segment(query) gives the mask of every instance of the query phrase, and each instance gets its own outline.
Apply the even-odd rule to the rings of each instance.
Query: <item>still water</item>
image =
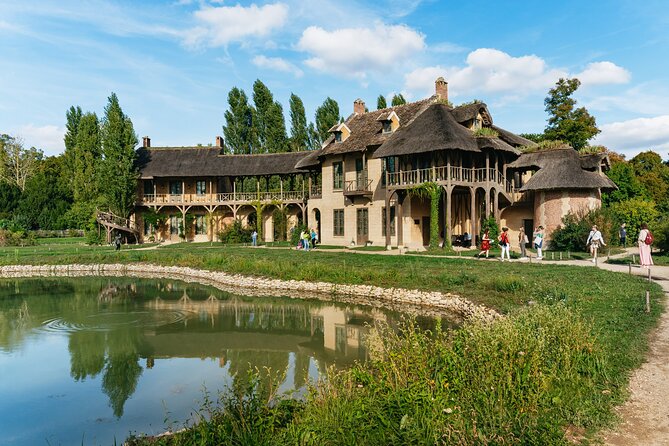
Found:
[[[286,373],[280,389],[286,391],[302,388],[307,380],[316,380],[328,365],[344,366],[367,356],[363,337],[369,326],[379,322],[395,323],[402,317],[398,313],[366,307],[284,298],[241,297],[212,288],[177,281],[109,278],[41,279],[0,280],[0,445],[100,445],[121,444],[129,433],[157,434],[165,430],[167,421],[178,427],[193,419],[193,414],[201,405],[204,390],[215,395],[230,386],[238,373],[241,378],[249,367],[266,367]]]

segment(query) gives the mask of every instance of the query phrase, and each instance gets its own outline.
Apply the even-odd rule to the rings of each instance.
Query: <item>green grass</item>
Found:
[[[75,244],[86,244],[86,237],[58,237],[56,238],[37,238],[37,245],[54,245]]]
[[[110,247],[66,245],[0,249],[0,264],[134,263],[138,262],[183,266],[274,278],[374,285],[450,292],[508,314],[513,323],[498,326],[501,334],[497,335],[465,327],[463,336],[481,336],[462,341],[461,350],[452,350],[459,335],[442,339],[441,343],[418,349],[412,361],[432,367],[433,377],[407,380],[407,390],[379,387],[378,397],[358,390],[359,379],[381,386],[397,358],[406,353],[401,344],[386,352],[389,356],[371,368],[362,365],[354,369],[361,377],[342,376],[337,387],[329,387],[328,393],[315,394],[309,410],[328,421],[336,431],[328,431],[326,423],[298,412],[276,415],[283,420],[266,432],[272,440],[276,428],[289,437],[296,431],[307,439],[298,444],[347,444],[342,432],[362,432],[367,425],[374,434],[367,444],[386,437],[394,441],[421,444],[417,439],[450,433],[449,441],[457,445],[458,431],[473,443],[495,443],[504,436],[512,444],[538,444],[532,441],[554,441],[568,424],[593,432],[612,420],[612,406],[624,400],[629,373],[642,363],[648,348],[648,334],[656,324],[664,305],[664,297],[659,286],[634,276],[569,265],[489,262],[430,256],[360,255],[350,251],[334,252],[321,248],[306,254],[286,249],[259,249],[188,243],[164,246],[154,250],[124,249],[117,253]],[[433,393],[428,386],[438,379],[442,379],[474,400],[457,406],[472,411],[451,424],[447,423],[439,405],[428,403],[432,397],[448,397],[449,393]],[[521,349],[522,343],[534,345],[538,353],[531,363],[515,362],[512,349]],[[547,361],[568,362],[564,382]],[[565,319],[562,325],[542,313],[555,306],[562,308],[554,317]],[[652,313],[644,313],[644,290],[651,290]],[[517,381],[514,372],[529,373],[528,381]],[[533,379],[548,377],[543,386],[529,392],[537,383]],[[491,389],[463,387],[462,382],[475,386],[492,383]],[[476,367],[459,362],[459,355],[466,355]],[[551,345],[564,346],[565,351],[541,350]],[[438,375],[436,368],[440,364],[449,373]],[[478,422],[476,426],[466,423],[469,415]],[[406,437],[397,417],[405,420]],[[586,351],[571,348],[575,343],[586,347]],[[485,433],[485,438],[473,435],[476,430]],[[357,416],[361,417],[359,429],[354,428]],[[441,354],[442,364],[430,355]],[[183,440],[183,444],[206,444]],[[502,367],[505,360],[514,367]],[[540,323],[534,318],[548,318]],[[481,355],[468,356],[477,350]]]

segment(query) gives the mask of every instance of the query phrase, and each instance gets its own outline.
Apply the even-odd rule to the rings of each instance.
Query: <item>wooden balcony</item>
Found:
[[[405,189],[431,182],[443,185],[468,186],[472,186],[479,187],[489,182],[496,186],[499,190],[505,193],[510,197],[514,196],[515,190],[511,181],[507,180],[503,174],[494,168],[468,168],[456,166],[442,166],[429,168],[395,172],[386,172],[386,186],[390,189]]]
[[[274,192],[240,192],[209,194],[148,194],[138,197],[137,205],[150,206],[168,206],[199,205],[208,206],[226,204],[234,205],[251,204],[256,202],[267,203],[282,203],[286,204],[295,203],[302,203],[308,198],[309,194],[305,191],[278,191]]]
[[[355,180],[346,181],[343,193],[344,196],[351,197],[357,196],[368,197],[368,198],[372,196],[373,192],[371,188],[372,180],[366,177],[362,177]]]

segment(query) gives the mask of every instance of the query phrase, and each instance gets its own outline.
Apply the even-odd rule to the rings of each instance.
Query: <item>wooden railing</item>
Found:
[[[210,194],[146,194],[139,198],[139,204],[149,205],[192,204],[244,203],[257,201],[266,202],[278,201],[283,202],[289,202],[304,201],[308,196],[307,191],[278,191],[266,192],[262,191],[260,192],[237,192]]]
[[[366,177],[362,177],[354,180],[350,180],[345,182],[345,192],[371,192],[371,188],[372,180]]]
[[[502,172],[497,171],[495,168],[470,168],[455,166],[448,167],[443,166],[395,172],[387,172],[386,184],[390,186],[418,185],[429,182],[450,182],[458,184],[480,184],[489,181],[503,187],[506,193],[512,193],[514,189],[512,182],[506,179]]]
[[[99,223],[106,226],[113,227],[119,229],[125,229],[126,231],[138,233],[140,232],[139,226],[133,221],[129,219],[118,216],[110,212],[98,212],[96,218]]]
[[[309,195],[309,198],[321,198],[322,196],[322,187],[319,185],[312,185],[311,188]]]

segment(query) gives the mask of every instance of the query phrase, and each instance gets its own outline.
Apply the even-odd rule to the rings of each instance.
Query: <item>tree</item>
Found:
[[[605,173],[618,187],[618,189],[602,194],[602,201],[605,206],[609,206],[615,203],[637,197],[647,198],[648,194],[644,186],[636,175],[633,165],[625,161],[612,163],[610,170]]]
[[[35,172],[39,162],[43,157],[43,152],[32,147],[26,150],[23,146],[23,141],[19,138],[6,135],[0,135],[0,180],[12,185],[16,185],[22,192],[25,190],[27,181]]]
[[[308,127],[308,150],[317,150],[321,148],[322,140],[320,139],[320,135],[316,129],[314,123],[310,123]]]
[[[309,132],[304,105],[302,100],[296,95],[291,93],[290,102],[290,108],[291,130],[290,145],[291,151],[299,151],[306,150],[309,146]]]
[[[124,218],[128,218],[134,208],[138,174],[136,163],[136,156],[135,147],[138,141],[131,120],[123,113],[116,94],[112,93],[105,108],[105,115],[102,122],[100,135],[103,158],[100,167],[100,182],[101,190],[111,211]]]
[[[256,125],[260,147],[263,152],[270,153],[285,152],[287,149],[287,139],[284,116],[281,104],[275,102],[272,94],[268,87],[258,79],[254,82],[253,89],[253,98],[257,115]]]
[[[98,195],[98,165],[102,157],[100,142],[100,132],[98,119],[96,113],[87,113],[81,117],[78,128],[74,157],[73,192],[74,200],[78,202],[89,202],[95,200]]]
[[[329,97],[327,97],[324,101],[322,105],[317,108],[315,113],[316,129],[317,130],[320,142],[325,141],[329,135],[329,129],[334,125],[338,123],[340,119],[339,107],[337,102]]]
[[[544,134],[542,133],[522,133],[518,135],[533,142],[538,143],[542,142],[544,139]]]
[[[587,145],[588,141],[600,132],[596,125],[595,118],[583,107],[574,109],[577,101],[571,97],[581,84],[577,78],[565,79],[561,78],[549,92],[544,102],[546,111],[549,115],[548,123],[544,133],[545,139],[554,140],[562,140],[570,144],[574,149],[578,150]]]
[[[76,143],[79,124],[82,116],[82,111],[80,107],[71,106],[69,110],[66,113],[66,133],[64,137],[65,149],[65,164],[68,175],[70,185],[72,186],[75,171],[74,162],[74,154]]]
[[[229,148],[231,153],[236,154],[249,154],[258,153],[259,145],[256,126],[256,114],[254,109],[249,105],[246,93],[240,89],[234,86],[228,94],[228,100],[229,108],[224,115],[226,122],[223,128],[226,144]]]
[[[406,104],[406,100],[403,96],[402,94],[397,94],[393,96],[391,103],[392,107],[401,105]]]
[[[383,109],[387,108],[387,104],[386,99],[383,95],[379,95],[377,99],[377,110]]]
[[[649,197],[662,209],[666,211],[669,207],[669,166],[664,164],[659,154],[652,151],[647,151],[638,154],[630,160],[630,164],[634,170],[635,175],[648,193]]]
[[[68,226],[65,217],[72,203],[72,197],[68,182],[67,169],[63,155],[56,157],[49,157],[40,162],[35,174],[28,179],[25,189],[21,196],[16,214],[24,217],[30,229],[64,229]]]

